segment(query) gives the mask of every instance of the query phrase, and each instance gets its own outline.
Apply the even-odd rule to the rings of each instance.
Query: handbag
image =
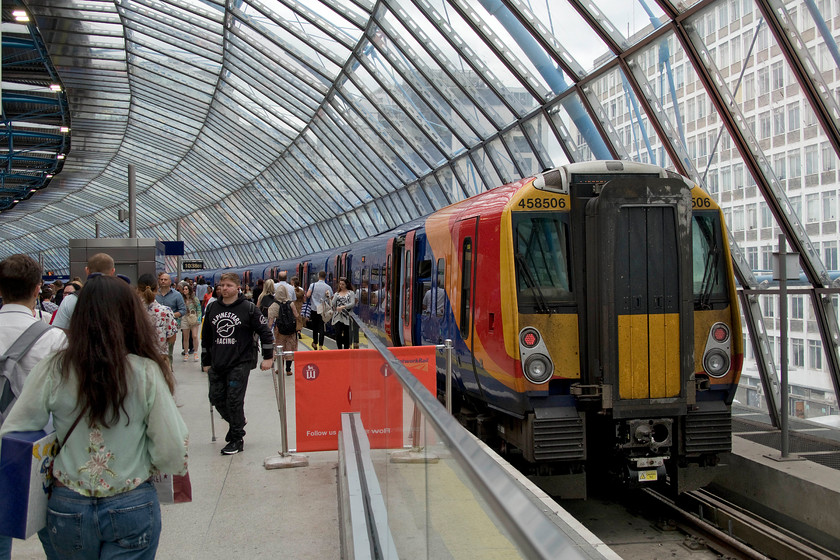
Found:
[[[160,473],[153,475],[150,479],[156,489],[160,503],[186,503],[192,501],[192,492],[189,471],[184,475],[174,475],[166,473]]]
[[[21,539],[27,538],[46,526],[47,503],[50,496],[53,482],[53,464],[62,447],[54,431],[48,434],[44,430],[23,432],[11,432],[3,436],[0,458],[0,496],[3,496],[4,508],[0,508],[0,534]],[[86,405],[68,431],[64,441],[67,441],[86,411]]]
[[[193,327],[198,325],[197,313],[194,309],[190,309],[186,316],[186,323],[189,327]]]
[[[48,433],[41,431],[11,432],[3,436],[0,454],[0,496],[3,496],[3,506],[0,510],[0,534],[24,540],[34,534],[46,525],[47,504],[51,485],[51,466],[57,451],[56,432]]]
[[[330,321],[334,313],[331,303],[325,299],[320,305],[321,310],[318,314],[321,315],[323,322],[326,323]]]
[[[310,317],[311,311],[311,304],[310,300],[307,300],[302,306],[301,308],[300,315],[305,318],[307,319]]]

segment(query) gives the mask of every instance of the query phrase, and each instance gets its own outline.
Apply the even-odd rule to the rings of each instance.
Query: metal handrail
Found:
[[[490,505],[500,522],[527,558],[551,558],[580,559],[586,558],[575,542],[556,525],[521,491],[509,474],[484,451],[473,438],[446,410],[422,384],[390,351],[386,345],[367,327],[355,313],[351,311],[350,315],[364,333],[373,348],[379,352],[394,372],[401,384],[434,427],[438,435],[449,448],[452,455],[463,469],[482,497]]]

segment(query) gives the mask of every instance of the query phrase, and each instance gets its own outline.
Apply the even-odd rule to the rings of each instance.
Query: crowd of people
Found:
[[[54,427],[60,450],[53,463],[53,488],[49,499],[47,525],[38,534],[48,559],[63,558],[69,545],[76,548],[75,558],[154,558],[161,529],[160,504],[149,477],[160,472],[180,474],[187,472],[188,432],[176,404],[173,356],[178,330],[182,333],[182,361],[197,362],[208,377],[209,400],[229,426],[221,453],[229,456],[244,450],[245,425],[244,400],[251,369],[271,369],[276,346],[283,352],[297,352],[302,330],[307,323],[312,330],[312,350],[325,350],[325,325],[333,324],[337,349],[358,347],[358,332],[349,314],[360,299],[347,278],[340,278],[335,292],[326,282],[324,270],[306,291],[297,277],[289,279],[284,271],[275,280],[260,280],[254,287],[242,286],[238,274],[224,273],[215,287],[200,279],[185,278],[174,284],[170,274],[142,274],[132,287],[130,279],[116,273],[114,260],[103,252],[89,258],[83,279],[43,283],[41,266],[29,256],[16,254],[0,262],[0,356],[11,355],[28,336],[36,338],[18,361],[23,378],[9,384],[14,390],[13,399],[0,402],[0,434]],[[12,538],[0,535],[0,560],[11,559]],[[117,523],[120,512],[142,508],[144,513]],[[69,516],[79,520],[75,526],[64,522]],[[291,375],[292,360],[286,360],[286,374]],[[136,544],[130,551],[122,547],[127,541]],[[312,311],[307,315],[302,308],[305,302]]]

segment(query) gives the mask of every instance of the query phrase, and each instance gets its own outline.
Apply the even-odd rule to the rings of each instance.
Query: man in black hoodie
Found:
[[[226,436],[227,445],[221,450],[222,454],[231,455],[243,451],[245,430],[244,400],[250,371],[254,366],[255,334],[259,334],[262,351],[261,371],[271,369],[273,361],[273,335],[266,319],[254,304],[239,293],[239,276],[234,273],[223,273],[219,283],[221,298],[209,305],[205,312],[201,338],[202,343],[201,362],[203,371],[208,373],[210,402],[230,426]]]

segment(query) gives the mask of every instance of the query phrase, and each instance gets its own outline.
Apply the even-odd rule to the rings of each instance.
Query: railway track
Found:
[[[703,489],[683,494],[675,501],[653,490],[643,490],[651,500],[655,500],[673,519],[679,529],[694,537],[699,542],[729,558],[791,560],[840,560],[840,554],[826,549],[747,510],[724,500]]]

